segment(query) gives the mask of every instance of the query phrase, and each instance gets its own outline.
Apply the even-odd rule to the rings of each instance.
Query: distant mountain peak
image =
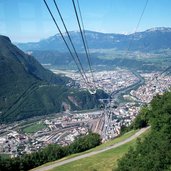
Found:
[[[145,31],[149,32],[159,31],[164,32],[171,32],[171,28],[169,27],[156,27],[152,28]]]
[[[131,38],[131,40],[135,41],[132,46],[131,50],[142,51],[148,51],[162,49],[171,49],[171,28],[167,27],[154,27],[156,28],[152,28],[145,31],[138,32],[131,34],[123,34],[105,33],[86,30],[85,31],[86,38],[90,49],[107,49],[114,48],[119,50],[123,50],[127,49],[128,44]],[[41,41],[32,43],[21,43],[17,44],[22,50],[26,51],[41,50],[45,50],[49,51],[53,50],[60,52],[68,52],[68,50],[65,45],[59,33],[55,35]],[[81,36],[79,31],[70,31],[69,33],[76,48],[78,52],[83,52],[84,50],[82,41]],[[63,33],[67,41],[68,41],[67,33]]]

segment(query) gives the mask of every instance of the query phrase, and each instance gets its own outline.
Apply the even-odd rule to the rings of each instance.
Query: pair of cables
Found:
[[[43,0],[51,16],[54,23],[55,23],[56,27],[60,34],[71,56],[75,63],[80,74],[83,79],[83,80],[88,87],[90,87],[90,83],[88,77],[87,77],[83,67],[80,59],[73,42],[71,38],[70,34],[67,28],[64,20],[58,5],[56,1],[57,0],[53,0],[55,6],[61,20],[68,38],[71,46],[74,52],[74,54],[72,51],[69,45],[60,28],[46,0]],[[86,38],[85,34],[83,21],[82,18],[81,11],[78,0],[77,1],[78,6],[81,20],[82,25],[83,29],[81,28],[80,19],[79,20],[77,9],[74,0],[72,0],[73,5],[75,14],[76,16],[77,22],[80,30],[81,36],[83,43],[87,59],[91,74],[93,83],[95,88],[94,77],[91,65],[90,58],[87,41]]]

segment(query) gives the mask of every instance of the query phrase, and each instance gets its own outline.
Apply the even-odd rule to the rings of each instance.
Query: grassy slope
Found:
[[[115,149],[109,150],[105,152],[101,153],[97,155],[92,156],[84,159],[78,160],[74,162],[61,166],[58,167],[52,170],[53,171],[71,171],[69,170],[78,171],[111,171],[113,167],[115,167],[117,163],[117,160],[123,156],[128,150],[131,145],[135,145],[135,140],[133,141]]]
[[[39,167],[40,168],[44,166],[46,166],[65,160],[71,158],[87,153],[94,151],[96,151],[104,148],[117,143],[126,139],[130,137],[135,134],[138,130],[133,130],[113,140],[111,140],[105,143],[101,144],[101,145],[89,150],[84,152],[71,155],[63,158],[57,161],[47,163]],[[122,146],[123,148],[123,150],[120,150],[118,149],[122,147],[120,147],[112,150],[109,150],[109,152],[108,151],[94,156],[99,156],[102,154],[107,153],[109,153],[110,154],[105,154],[109,157],[107,158],[111,158],[110,151],[116,151],[117,156],[115,155],[114,157],[117,162],[117,159],[121,157],[126,151],[127,153],[127,151],[131,144],[135,144],[135,140],[134,142],[131,142],[126,144]],[[87,160],[87,159],[92,158],[94,158],[95,157],[93,156],[85,159],[79,160],[68,164],[67,164],[63,166],[58,167],[55,169],[53,169],[58,171],[58,170],[62,169],[67,171],[67,169],[70,170],[74,170],[76,168],[71,167],[73,164],[73,167],[75,162],[77,166],[77,162],[80,163],[80,161],[84,161],[85,160],[85,165]],[[85,167],[85,169],[86,171],[87,167],[86,165],[84,166],[83,167]],[[81,169],[82,171],[82,166],[81,164]],[[113,161],[114,163],[114,159],[112,159]],[[88,164],[88,165],[92,165],[90,164],[92,163]],[[104,160],[109,160],[107,159],[106,159]],[[77,168],[80,169],[80,167]],[[90,162],[89,160],[88,162]],[[100,162],[102,162],[101,160]],[[34,170],[33,168],[32,170]],[[99,160],[99,157],[98,158]],[[111,163],[111,160],[110,161]]]
[[[136,144],[136,140],[134,140],[117,148],[113,149],[107,151],[90,157],[76,161],[72,162],[67,164],[53,169],[52,171],[71,171],[69,170],[78,171],[111,171],[112,169],[117,167],[117,160],[121,158],[128,150],[130,147],[131,146],[135,146]],[[109,146],[110,145],[114,143],[116,143],[125,139],[129,137],[135,133],[135,131],[132,131],[116,139],[111,144],[111,141],[108,142],[108,145],[106,144],[104,144],[94,149],[93,150],[101,148],[105,146]],[[146,134],[141,135],[141,137],[144,137],[148,132],[144,133]]]

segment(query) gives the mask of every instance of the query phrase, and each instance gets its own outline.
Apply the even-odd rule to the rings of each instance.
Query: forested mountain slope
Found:
[[[87,91],[82,91],[66,86],[67,82],[73,82],[69,78],[54,74],[50,71],[44,68],[39,64],[35,58],[31,56],[26,54],[12,44],[9,38],[4,36],[0,36],[0,122],[9,122],[39,115],[43,115],[55,112],[58,112],[69,109],[70,110],[79,109],[87,109],[91,108],[98,107],[99,103],[98,98],[108,97],[107,95],[100,90],[94,97]]]

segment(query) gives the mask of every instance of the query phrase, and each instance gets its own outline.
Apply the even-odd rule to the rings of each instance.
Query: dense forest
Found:
[[[24,171],[29,170],[35,167],[39,166],[48,162],[54,161],[61,158],[69,155],[72,154],[85,151],[98,145],[100,145],[101,141],[100,135],[99,135],[95,133],[90,133],[87,135],[81,136],[77,138],[74,142],[67,146],[65,146],[63,147],[56,144],[51,144],[49,145],[45,148],[37,152],[36,152],[29,154],[24,155],[20,157],[9,159],[5,159],[1,157],[0,158],[0,171],[20,171],[20,170]]]
[[[135,148],[131,148],[128,152],[123,158],[119,160],[118,165],[117,171],[156,171],[169,170],[171,165],[171,92],[168,92],[163,95],[157,95],[152,101],[149,106],[144,107],[131,126],[131,128],[140,128],[149,125],[151,126],[151,130],[149,134],[142,140],[138,139],[137,144]]]

